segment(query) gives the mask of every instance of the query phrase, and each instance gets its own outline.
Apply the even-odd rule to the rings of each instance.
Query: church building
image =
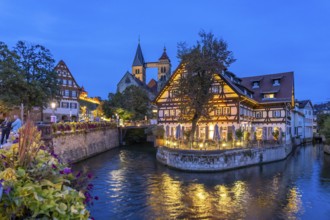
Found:
[[[132,71],[131,73],[127,71],[117,85],[117,91],[122,93],[126,88],[133,85],[141,88],[145,90],[148,95],[150,100],[153,100],[159,91],[163,88],[165,84],[171,76],[171,62],[166,52],[165,46],[163,52],[158,61],[154,62],[146,62],[143,55],[141,47],[140,42],[139,42],[132,65]],[[147,68],[158,68],[157,80],[152,79],[146,84]]]

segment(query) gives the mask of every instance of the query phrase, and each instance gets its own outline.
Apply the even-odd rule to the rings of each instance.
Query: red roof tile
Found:
[[[248,89],[254,92],[253,98],[257,101],[262,103],[269,102],[276,102],[278,101],[291,102],[294,89],[294,72],[285,72],[283,73],[272,74],[246,77],[241,78],[241,84]],[[263,98],[264,93],[275,93],[275,98]],[[280,85],[277,86],[273,85],[275,79],[280,79]],[[253,88],[253,82],[257,82],[255,81],[259,82],[259,88]]]

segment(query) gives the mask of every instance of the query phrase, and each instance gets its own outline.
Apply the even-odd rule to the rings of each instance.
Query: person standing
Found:
[[[22,122],[21,121],[17,115],[14,115],[14,121],[13,121],[11,126],[14,133],[18,133],[19,128],[22,126]]]
[[[11,125],[12,125],[8,117],[6,117],[4,121],[1,124],[2,131],[1,138],[1,145],[2,145],[8,141],[6,140],[10,137],[9,136],[11,129]]]

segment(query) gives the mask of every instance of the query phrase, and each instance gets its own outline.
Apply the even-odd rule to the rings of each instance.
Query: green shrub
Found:
[[[27,121],[25,126],[19,132],[19,139],[18,143],[12,145],[9,150],[0,149],[0,183],[4,190],[0,203],[0,219],[88,219],[89,215],[86,204],[92,200],[89,190],[93,187],[87,184],[86,179],[82,179],[80,174],[74,175],[69,167],[65,164],[61,163],[57,156],[52,152],[41,146],[40,134],[30,121]]]

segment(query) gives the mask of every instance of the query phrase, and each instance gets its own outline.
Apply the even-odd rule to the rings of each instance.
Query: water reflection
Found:
[[[96,189],[95,193],[101,197],[90,210],[96,219],[228,219],[308,219],[316,217],[320,219],[326,219],[330,213],[330,156],[323,156],[322,146],[306,146],[295,152],[289,159],[276,163],[219,173],[188,173],[169,169],[155,161],[155,151],[152,147],[144,146],[133,146],[124,148],[115,149],[77,165],[77,169],[83,165],[88,165],[98,178],[93,180]]]

